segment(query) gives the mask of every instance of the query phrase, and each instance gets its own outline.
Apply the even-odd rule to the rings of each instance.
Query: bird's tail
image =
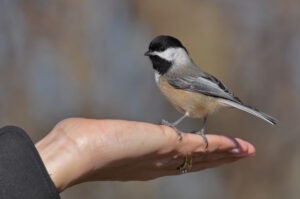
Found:
[[[246,112],[251,114],[264,120],[269,123],[273,125],[277,124],[278,120],[274,118],[249,106],[244,105],[236,102],[224,99],[220,99],[220,102],[225,105],[231,106]]]

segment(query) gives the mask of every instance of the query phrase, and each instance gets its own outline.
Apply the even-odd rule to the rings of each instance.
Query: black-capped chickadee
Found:
[[[162,123],[174,128],[182,138],[182,133],[175,128],[186,117],[197,118],[203,118],[203,125],[200,131],[195,133],[202,135],[207,147],[208,143],[204,133],[206,120],[208,116],[220,108],[225,107],[234,107],[249,113],[264,120],[273,125],[277,123],[276,119],[245,104],[237,97],[221,82],[218,79],[204,71],[193,62],[187,50],[178,39],[171,36],[161,35],[163,36],[158,36],[152,40],[149,46],[149,50],[144,54],[149,57],[155,71],[155,80],[163,95],[174,105],[177,110],[184,115],[172,123],[163,120]]]

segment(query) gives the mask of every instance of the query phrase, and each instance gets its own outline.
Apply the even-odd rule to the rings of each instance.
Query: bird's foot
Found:
[[[198,131],[194,133],[200,135],[203,139],[206,145],[205,144],[205,149],[209,148],[208,147],[208,140],[205,134],[205,128],[203,128],[199,131]]]
[[[183,138],[183,132],[182,132],[176,128],[174,124],[169,122],[165,120],[162,120],[161,123],[163,125],[168,126],[174,129],[178,135],[179,136],[179,140],[180,142]]]

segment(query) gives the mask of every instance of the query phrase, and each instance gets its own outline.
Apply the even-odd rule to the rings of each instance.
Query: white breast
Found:
[[[203,94],[199,93],[192,92],[181,89],[177,89],[170,85],[167,80],[164,76],[159,75],[159,73],[155,73],[155,80],[159,88],[163,94],[179,112],[183,113],[188,113],[190,117],[195,118],[201,118],[206,116],[218,109],[219,105],[216,99],[212,97],[207,96]]]
[[[156,70],[154,76],[155,74],[155,81],[158,85],[160,77],[161,76]]]

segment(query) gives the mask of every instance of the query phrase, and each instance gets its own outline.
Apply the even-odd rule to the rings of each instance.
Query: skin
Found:
[[[70,118],[62,121],[56,125],[50,133],[35,145],[43,161],[50,176],[59,192],[73,185],[89,181],[130,181],[135,180],[140,181],[149,180],[165,176],[176,175],[181,175],[177,169],[184,161],[186,155],[191,155],[193,160],[192,172],[193,172],[226,164],[255,155],[255,148],[249,143],[237,138],[232,138],[220,135],[207,135],[209,146],[205,149],[206,144],[200,136],[195,134],[185,133],[181,142],[176,132],[170,127],[141,122],[118,120],[101,120],[78,118]]]

